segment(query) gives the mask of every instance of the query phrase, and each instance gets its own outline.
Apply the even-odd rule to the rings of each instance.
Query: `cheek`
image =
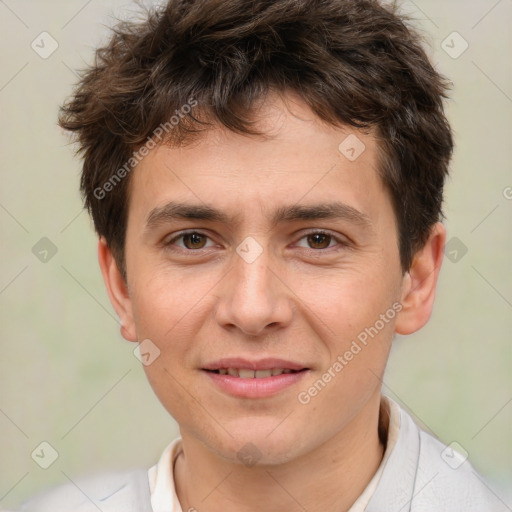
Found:
[[[396,311],[392,307],[383,310],[384,318],[365,315],[373,320],[366,321],[363,315],[350,324],[340,319],[336,331],[337,336],[329,337],[329,358],[302,390],[299,402],[312,410],[321,410],[329,420],[325,422],[335,432],[354,416],[380,388],[389,353],[391,348]],[[339,404],[335,408],[332,404]]]
[[[396,280],[389,277],[390,272],[373,271],[370,267],[355,271],[352,269],[348,271],[341,270],[320,280],[317,278],[310,281],[303,277],[298,294],[306,306],[331,330],[331,334],[357,334],[361,330],[372,325],[390,308],[399,295],[399,288]]]
[[[148,260],[143,270],[143,262],[138,269],[142,271],[134,278],[132,299],[135,321],[139,335],[154,337],[162,343],[166,341],[167,335],[181,330],[183,323],[200,314],[208,295],[208,290],[213,286],[213,280],[208,278],[208,274],[197,275],[197,270],[188,268],[170,270],[162,265],[152,266]]]
[[[350,396],[364,398],[375,391],[385,367],[391,346],[396,318],[401,305],[397,301],[398,288],[393,276],[389,277],[391,273],[380,273],[380,280],[374,276],[369,268],[367,272],[343,275],[323,287],[322,294],[318,290],[311,296],[310,308],[315,314],[310,316],[321,331],[316,333],[323,338],[328,355],[323,361],[320,389],[325,382],[331,391],[327,391],[316,403],[320,406],[329,395],[334,401],[338,395],[343,400],[349,400]],[[330,370],[330,374],[323,374]]]
[[[157,398],[165,409],[179,424],[181,428],[185,428],[189,430],[196,431],[200,434],[201,426],[208,425],[212,419],[208,417],[207,412],[201,404],[201,395],[199,391],[195,386],[195,382],[187,380],[187,376],[180,373],[180,364],[173,367],[161,357],[154,361],[151,365],[144,367],[147,379]]]

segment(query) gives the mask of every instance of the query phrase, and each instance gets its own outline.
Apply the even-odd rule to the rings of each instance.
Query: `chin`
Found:
[[[256,464],[273,466],[287,463],[303,454],[306,450],[307,441],[294,429],[290,430],[281,426],[276,429],[282,419],[275,418],[262,423],[261,428],[235,428],[228,429],[233,438],[226,434],[222,439],[212,439],[208,442],[210,449],[226,460],[243,464],[249,467]]]

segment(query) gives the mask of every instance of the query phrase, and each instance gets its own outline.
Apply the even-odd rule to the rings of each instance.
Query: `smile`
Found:
[[[216,370],[211,370],[203,369],[202,373],[213,383],[215,388],[225,394],[238,398],[262,399],[272,397],[287,390],[298,384],[310,371],[308,368],[297,370],[274,368],[259,370],[254,370],[242,368],[220,368]]]

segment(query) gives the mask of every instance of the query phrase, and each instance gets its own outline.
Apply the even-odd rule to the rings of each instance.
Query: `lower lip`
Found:
[[[262,378],[253,378],[245,379],[228,375],[223,375],[204,370],[202,371],[223,391],[234,396],[244,398],[259,398],[270,397],[287,388],[299,382],[309,370],[303,370],[298,372]]]

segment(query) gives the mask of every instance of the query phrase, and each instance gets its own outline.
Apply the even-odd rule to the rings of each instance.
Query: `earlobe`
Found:
[[[395,328],[396,333],[405,335],[413,333],[423,327],[429,320],[433,307],[437,282],[443,258],[446,235],[445,227],[439,222],[432,227],[429,238],[423,248],[415,254],[411,267],[403,278],[401,298],[402,309],[397,317]]]
[[[111,303],[119,318],[121,335],[128,341],[137,342],[137,338],[133,316],[132,305],[125,280],[119,269],[111,250],[108,245],[104,237],[101,237],[98,243],[98,259],[105,284]]]

